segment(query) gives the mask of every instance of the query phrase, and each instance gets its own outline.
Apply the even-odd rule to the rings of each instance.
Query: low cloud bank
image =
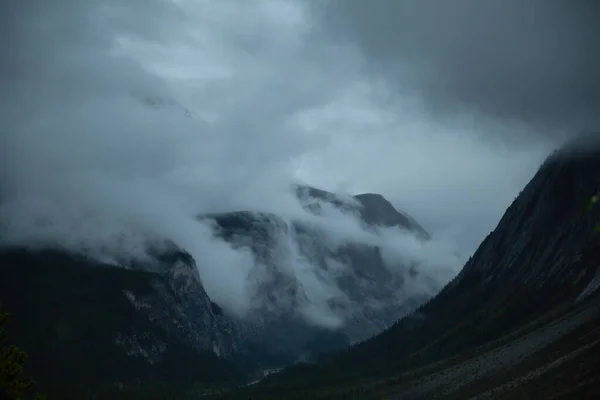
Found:
[[[318,218],[304,209],[291,189],[291,182],[300,178],[346,192],[366,189],[393,193],[391,200],[408,199],[407,212],[433,196],[413,181],[390,186],[394,176],[405,174],[413,161],[398,159],[392,148],[410,149],[410,139],[425,123],[419,113],[401,115],[402,123],[377,110],[368,85],[360,79],[360,60],[349,48],[309,46],[315,34],[300,3],[261,1],[249,9],[240,2],[208,2],[200,7],[189,2],[137,1],[87,1],[82,3],[8,0],[0,24],[7,33],[0,36],[6,62],[0,68],[3,90],[0,94],[0,117],[4,126],[0,138],[0,243],[4,245],[57,246],[119,263],[145,258],[149,241],[171,240],[194,256],[208,294],[228,311],[243,316],[249,312],[257,282],[251,278],[256,266],[251,253],[216,238],[211,225],[198,221],[196,215],[241,210],[274,213],[288,222],[301,221],[318,226],[332,250],[351,242],[379,246],[389,265],[416,264],[421,274],[407,277],[409,292],[431,294],[459,270],[462,258],[455,255],[453,242],[433,232],[434,240],[425,243],[398,229],[364,230],[354,216],[326,206]],[[335,267],[327,274],[300,253],[290,236],[282,236],[281,266],[302,285],[310,301],[302,311],[308,320],[320,326],[336,327],[342,317],[329,304],[341,293],[335,282]],[[433,164],[443,149],[428,146],[438,140],[424,130],[419,146],[433,151],[422,156]],[[427,184],[434,188],[442,177],[438,172],[429,174]],[[336,176],[319,173],[325,163],[335,165]],[[472,153],[480,147],[474,138],[471,146],[456,147]],[[358,161],[368,156],[372,160],[370,169]],[[504,174],[503,163],[496,163],[492,170]],[[428,212],[419,208],[414,213],[417,220]],[[365,150],[359,159],[351,145]],[[479,183],[466,179],[463,186],[474,187]],[[366,167],[360,171],[349,168],[350,163]],[[452,202],[446,218],[454,219]],[[459,136],[446,143],[464,143]],[[508,186],[518,188],[522,178]],[[401,164],[388,167],[392,159]]]

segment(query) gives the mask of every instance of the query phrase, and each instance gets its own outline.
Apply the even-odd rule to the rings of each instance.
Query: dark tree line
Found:
[[[28,355],[17,346],[12,344],[5,344],[4,330],[10,318],[9,314],[3,310],[0,304],[0,400],[22,400],[28,398],[33,398],[36,400],[41,400],[45,398],[39,394],[31,395],[35,385],[34,380],[23,373],[23,367]]]

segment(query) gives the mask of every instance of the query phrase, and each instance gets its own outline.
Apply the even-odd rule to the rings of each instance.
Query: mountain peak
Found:
[[[353,196],[362,206],[360,210],[361,218],[371,225],[377,225],[387,227],[400,227],[416,233],[422,239],[428,240],[432,238],[427,231],[413,218],[403,212],[398,211],[383,195],[375,193],[364,193]]]
[[[356,209],[362,221],[368,226],[397,227],[407,230],[414,233],[420,238],[426,240],[432,239],[429,233],[413,218],[397,210],[383,195],[376,193],[363,193],[352,196],[345,196],[309,186],[300,185],[296,185],[296,191],[297,197],[303,199],[310,198],[328,202],[339,208],[352,208]]]

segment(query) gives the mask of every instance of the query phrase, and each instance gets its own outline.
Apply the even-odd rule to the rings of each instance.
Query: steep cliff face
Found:
[[[590,295],[599,264],[600,237],[593,231],[600,218],[600,207],[587,208],[590,198],[600,190],[600,151],[596,146],[584,151],[573,151],[568,147],[550,156],[507,210],[494,231],[486,238],[456,278],[435,298],[422,308],[421,312],[427,315],[439,315],[455,308],[466,307],[466,317],[479,313],[481,332],[474,339],[494,336],[554,307],[581,300],[582,291]],[[404,326],[401,322],[387,334],[392,335],[392,331],[402,331]],[[484,310],[490,312],[484,317]]]
[[[407,274],[419,274],[417,265],[388,265],[377,246],[350,242],[335,246],[328,244],[326,228],[316,226],[306,221],[286,221],[275,215],[263,213],[235,212],[202,216],[215,222],[215,233],[235,246],[252,249],[256,263],[249,279],[259,282],[255,288],[254,309],[251,320],[241,322],[242,339],[254,348],[269,343],[263,350],[277,359],[289,362],[299,358],[312,357],[321,352],[342,348],[352,342],[362,340],[380,332],[426,299],[425,295],[410,295],[406,289],[404,275],[396,272],[402,268]],[[319,201],[324,201],[348,212],[353,212],[366,228],[395,227],[407,230],[422,240],[429,240],[429,235],[415,222],[400,213],[382,196],[367,194],[357,196],[353,199],[342,199],[331,193],[312,188],[300,188],[298,193],[305,206],[318,216],[321,211]],[[298,276],[309,265],[315,279],[326,284],[330,295],[325,299],[316,299],[310,293],[305,280]],[[331,318],[328,322],[317,320],[315,314],[319,314],[319,318]]]
[[[179,337],[192,346],[200,350],[209,350],[222,357],[230,357],[237,351],[234,324],[230,319],[226,317],[220,307],[210,299],[204,288],[194,259],[185,251],[175,248],[159,253],[152,268],[137,264],[136,268],[155,270],[163,279],[164,284],[154,286],[158,295],[151,298],[156,304],[152,304],[146,308],[149,318],[160,321],[165,329],[175,329]],[[163,304],[156,303],[159,299]]]
[[[559,151],[551,156],[508,209],[493,233],[489,235],[457,278],[454,285],[478,275],[485,276],[484,285],[513,284],[535,286],[539,288],[557,283],[570,286],[588,280],[589,274],[595,272],[596,266],[585,264],[598,241],[593,229],[600,216],[598,208],[585,210],[589,200],[600,188],[599,168],[600,158],[596,151],[578,153]]]
[[[31,251],[20,249],[5,249],[0,252],[0,302],[12,316],[7,338],[29,353],[28,367],[38,380],[54,385],[112,385],[116,383],[130,385],[199,381],[212,382],[234,379],[239,376],[234,364],[216,356],[218,352],[229,353],[233,351],[226,327],[220,323],[221,318],[215,314],[205,293],[194,288],[193,297],[186,294],[190,288],[179,286],[180,273],[186,270],[185,254],[177,255],[184,260],[172,263],[160,260],[173,268],[166,275],[105,265],[55,250]]]
[[[450,355],[465,348],[487,342],[539,316],[582,299],[581,293],[591,294],[599,264],[600,237],[592,231],[600,218],[600,209],[585,210],[589,200],[600,188],[600,153],[595,148],[585,152],[560,151],[550,156],[508,209],[494,231],[485,239],[457,277],[433,299],[417,312],[425,317],[417,331],[411,318],[406,318],[373,342],[365,344],[363,350],[373,345],[381,351],[395,341],[402,341],[410,336],[411,345],[401,349],[397,345],[393,347],[396,355],[405,355],[422,347],[429,346],[419,354],[423,360],[433,360],[437,357]]]

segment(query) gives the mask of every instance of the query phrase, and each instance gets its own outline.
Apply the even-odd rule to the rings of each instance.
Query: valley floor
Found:
[[[591,361],[589,354],[597,354],[600,349],[600,325],[599,320],[600,306],[595,302],[550,321],[537,321],[529,326],[529,332],[518,332],[476,350],[477,355],[462,355],[462,359],[448,360],[433,370],[422,372],[411,378],[407,376],[400,378],[406,382],[394,390],[396,394],[387,396],[391,399],[412,399],[425,398],[464,399],[473,397],[479,399],[518,398],[518,394],[524,391],[532,398],[550,398],[535,391],[552,385],[542,385],[551,376],[567,376],[574,364]],[[556,389],[551,392],[556,395]]]
[[[400,375],[374,381],[358,382],[352,387],[333,387],[316,392],[290,397],[296,399],[327,399],[396,400],[441,399],[446,400],[531,399],[600,399],[600,293],[568,309],[557,310],[553,314],[545,316],[496,341],[451,358]],[[272,395],[258,398],[275,399]]]

